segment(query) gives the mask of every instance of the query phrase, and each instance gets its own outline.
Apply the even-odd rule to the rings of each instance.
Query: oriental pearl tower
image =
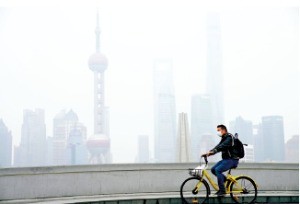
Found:
[[[88,64],[90,69],[93,73],[94,77],[94,134],[87,142],[87,147],[90,153],[89,162],[93,164],[97,164],[110,163],[111,161],[110,144],[108,122],[108,107],[105,106],[105,102],[104,75],[108,65],[108,61],[106,57],[100,51],[100,32],[99,19],[99,14],[97,11],[97,19],[95,32],[96,38],[96,52],[89,57]]]

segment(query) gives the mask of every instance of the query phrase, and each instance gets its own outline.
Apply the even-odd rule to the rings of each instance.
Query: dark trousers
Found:
[[[231,168],[237,167],[239,159],[223,159],[217,163],[212,167],[211,172],[217,177],[219,189],[221,192],[225,192],[225,188],[224,183],[226,179],[225,175],[223,175],[223,173]]]

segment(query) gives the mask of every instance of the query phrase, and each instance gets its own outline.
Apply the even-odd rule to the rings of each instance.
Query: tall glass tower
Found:
[[[213,123],[215,127],[219,124],[224,123],[224,111],[223,107],[224,102],[223,95],[223,85],[222,62],[221,29],[220,17],[218,13],[209,13],[207,16],[207,79],[206,77],[207,83],[207,93],[211,100]]]
[[[46,159],[46,150],[47,146],[46,139],[46,134],[45,115],[44,110],[40,109],[36,109],[35,111],[29,110],[23,110],[23,120],[20,145],[15,150],[15,157],[14,166],[43,166],[47,164]]]
[[[192,96],[191,105],[191,155],[192,161],[199,161],[199,157],[202,152],[200,151],[206,151],[212,149],[216,143],[218,139],[216,135],[214,135],[215,131],[213,124],[212,117],[212,113],[211,100],[209,96],[204,94],[197,94]],[[208,142],[202,142],[206,140]]]
[[[172,70],[172,60],[162,59],[164,60],[156,60],[154,63],[154,133],[155,143],[154,141],[155,149],[155,158],[156,162],[175,162],[175,158],[176,156],[175,152],[176,148],[176,116],[175,99],[173,83]]]
[[[267,161],[272,161],[283,162],[285,158],[285,149],[284,136],[283,117],[281,116],[266,116],[262,117],[262,124],[261,124],[263,140],[264,160]]]

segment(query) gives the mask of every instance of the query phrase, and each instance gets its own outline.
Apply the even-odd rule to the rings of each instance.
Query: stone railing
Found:
[[[164,193],[174,193],[178,192],[181,184],[189,175],[187,169],[195,167],[199,164],[193,163],[171,163],[169,164],[118,164],[96,165],[68,166],[39,167],[17,168],[8,168],[0,169],[0,200],[5,201],[23,199],[35,199],[86,196],[125,194]],[[238,168],[232,171],[232,175],[249,175],[257,182],[259,190],[266,191],[299,191],[299,168],[298,164],[277,163],[241,163]]]

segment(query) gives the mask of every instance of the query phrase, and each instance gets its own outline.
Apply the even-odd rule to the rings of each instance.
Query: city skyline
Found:
[[[52,136],[51,129],[51,121],[54,115],[63,108],[76,110],[82,122],[88,126],[88,136],[92,135],[92,93],[91,73],[86,70],[86,60],[88,56],[94,49],[93,37],[95,9],[91,9],[86,19],[79,19],[75,16],[81,29],[83,22],[87,24],[83,30],[84,40],[78,40],[80,36],[76,36],[77,41],[68,40],[68,32],[60,34],[55,33],[56,38],[62,35],[59,42],[66,42],[58,44],[49,38],[45,45],[47,49],[51,48],[50,44],[54,43],[52,49],[62,46],[62,50],[57,49],[57,53],[74,53],[69,47],[73,47],[75,42],[86,51],[75,53],[76,58],[80,55],[81,60],[74,59],[73,55],[57,55],[37,54],[41,48],[34,43],[42,41],[43,37],[35,34],[36,41],[31,38],[27,31],[23,36],[29,38],[34,47],[27,46],[30,54],[40,56],[42,61],[48,59],[48,63],[41,63],[26,54],[21,56],[19,52],[24,53],[23,49],[27,42],[21,42],[16,37],[15,41],[0,42],[10,51],[5,54],[0,50],[1,55],[3,60],[1,66],[11,68],[4,72],[4,76],[15,82],[18,88],[14,88],[5,78],[1,78],[1,102],[0,117],[4,120],[6,125],[12,132],[15,146],[20,140],[21,115],[24,108],[41,108],[45,109],[47,129],[47,136]],[[111,41],[117,37],[113,27],[108,25],[110,21],[115,21],[105,12],[100,11],[103,31],[103,49],[109,58],[111,63],[107,78],[108,86],[108,103],[111,108],[111,123],[113,127],[111,135],[114,142],[112,148],[120,162],[132,161],[135,154],[134,150],[121,156],[117,151],[125,152],[135,145],[134,135],[145,134],[151,136],[150,144],[153,140],[152,103],[152,87],[149,76],[151,76],[152,60],[169,54],[173,59],[175,79],[175,91],[177,112],[189,112],[190,95],[202,91],[201,78],[196,76],[202,75],[201,63],[196,61],[204,61],[203,53],[195,59],[194,50],[185,54],[179,51],[175,52],[164,48],[155,55],[154,51],[158,51],[157,47],[150,47],[152,51],[149,57],[134,52],[130,49],[130,54],[124,55],[124,50],[130,46],[141,49],[130,36],[134,25],[129,25],[129,29],[123,29],[123,37],[114,45]],[[225,76],[224,87],[225,96],[226,124],[231,120],[240,115],[256,123],[265,115],[283,115],[285,123],[285,142],[297,132],[297,124],[298,118],[295,114],[299,108],[294,105],[298,103],[298,98],[282,91],[280,87],[290,88],[296,77],[295,70],[287,67],[288,72],[279,79],[280,88],[276,82],[279,76],[273,68],[260,58],[265,69],[253,68],[255,75],[249,73],[249,69],[239,69],[238,61],[230,64],[228,61],[232,60],[236,52],[228,50],[228,35],[229,29],[235,29],[233,24],[229,25],[228,20],[235,16],[223,11],[221,16],[223,20],[222,31],[226,40],[223,46],[227,57],[224,63]],[[34,15],[28,17],[26,13],[20,9],[4,10],[5,22],[1,35],[3,39],[11,39],[6,37],[18,27],[7,27],[8,22],[20,26],[17,22],[21,16],[28,20],[33,19]],[[291,31],[292,24],[289,20],[294,14],[287,14],[285,10],[280,10],[284,17],[279,23],[280,27]],[[71,21],[70,31],[76,30],[73,19],[61,14],[63,10],[58,10],[58,16],[62,18],[64,22],[56,24],[61,27]],[[251,83],[255,79],[260,88],[256,88],[257,93],[253,94],[244,76],[244,72],[250,75]],[[136,93],[140,93],[141,98],[136,98],[128,92],[131,97],[125,97],[124,93],[115,91],[123,87]],[[262,86],[261,76],[267,76],[270,71],[274,72],[272,79],[264,78],[268,82],[268,86]],[[144,123],[136,127],[128,123],[122,124],[128,117],[132,118],[133,125],[143,118]],[[278,94],[289,99],[289,109],[283,110],[287,108],[277,95]],[[51,22],[46,15],[50,11],[46,9],[45,15],[33,9],[33,13],[39,13],[46,22]],[[185,43],[189,42],[178,38],[179,42],[183,43],[182,50],[189,50]],[[122,78],[132,73],[139,77],[132,77],[129,82]],[[269,34],[275,31],[272,23],[266,30]],[[71,73],[71,77],[66,85],[65,83],[66,73]],[[121,138],[129,139],[128,147],[121,147],[125,140]],[[35,24],[26,23],[21,20],[20,22],[32,29]],[[283,37],[285,33],[281,33],[270,39],[272,40]],[[22,79],[12,74],[17,71],[21,71]],[[136,88],[136,84],[145,84],[142,91]],[[16,52],[17,60],[13,62],[11,54]],[[203,23],[199,17],[197,27],[203,27]],[[123,40],[129,36],[129,44],[122,44]],[[44,85],[36,86],[36,82],[47,81]],[[202,49],[200,41],[196,41],[196,45],[200,47],[197,52]],[[270,106],[266,105],[276,97],[279,101],[274,101]],[[18,100],[14,93],[19,93],[22,100]],[[271,22],[276,20],[271,10]],[[138,36],[137,41],[147,39],[142,36]],[[197,33],[199,38],[205,34],[199,31]],[[122,52],[123,56],[112,54],[115,52]],[[245,15],[241,15],[242,20],[249,20]],[[10,93],[4,87],[9,87],[14,92]],[[270,17],[264,17],[261,26]],[[191,82],[178,76],[187,76]],[[244,88],[237,89],[234,84],[238,84]],[[75,11],[70,11],[70,16],[74,17]],[[171,38],[162,48],[175,39]],[[257,108],[257,113],[251,111],[253,107]],[[184,75],[182,69],[190,70]],[[299,39],[293,35],[288,35],[293,39]],[[172,48],[181,44],[170,44]],[[152,30],[141,26],[144,31]],[[292,75],[288,82],[284,79]],[[269,93],[268,97],[264,96],[265,91]],[[82,98],[87,98],[86,102],[82,102]],[[243,55],[245,61],[250,60]],[[293,67],[293,57],[290,63]],[[47,25],[52,29],[54,25]],[[259,97],[265,101],[255,99]],[[135,56],[134,60],[128,57]],[[20,87],[25,89],[19,92]],[[153,31],[149,33],[158,35]],[[149,48],[149,43],[144,46]],[[268,51],[272,48],[265,47]],[[40,30],[40,34],[46,34]],[[241,42],[244,38],[238,38]],[[278,56],[274,54],[266,56]],[[258,56],[252,53],[252,57]],[[188,57],[194,58],[188,61]],[[159,29],[161,24],[156,25]],[[45,68],[40,69],[42,64]],[[289,24],[283,26],[284,22]],[[123,62],[118,64],[117,60]],[[48,95],[42,94],[46,91]],[[237,44],[233,44],[237,49]],[[228,65],[233,65],[231,69]],[[53,72],[48,71],[53,68]],[[120,47],[119,51],[116,44]],[[36,74],[40,77],[35,78]],[[2,9],[0,15],[3,15]],[[0,23],[3,25],[3,19]],[[31,84],[26,82],[30,80]]]
[[[29,145],[27,144],[36,145],[42,142],[30,140],[28,144],[21,143],[19,146],[12,146],[10,151],[8,146],[4,146],[8,148],[3,150],[8,154],[0,156],[0,160],[7,161],[1,167],[10,167],[39,166],[92,164],[88,156],[86,130],[84,125],[80,123],[77,114],[71,110],[67,112],[64,110],[60,111],[53,119],[56,135],[53,137],[44,138],[45,134],[36,134],[39,132],[44,132],[43,121],[43,116],[44,110],[40,109],[30,110],[26,109],[24,112],[24,137],[38,138],[42,137],[47,144],[36,146],[39,147],[45,147],[45,149],[37,148],[33,148],[27,153]],[[240,162],[290,162],[294,163],[299,160],[291,155],[299,152],[298,144],[294,142],[299,140],[299,135],[295,135],[287,141],[283,143],[283,120],[282,116],[275,116],[262,116],[261,120],[262,121],[252,126],[251,131],[257,132],[254,136],[254,144],[247,144],[245,147],[245,156]],[[189,134],[190,127],[186,121],[188,117],[184,112],[185,125],[179,124],[176,137],[176,143],[175,152],[176,162],[178,159],[178,154],[184,153],[180,162],[191,162],[191,150]],[[149,135],[139,135],[138,140],[138,149],[137,154],[134,160],[135,163],[155,163],[159,162],[149,154],[152,150],[149,146]],[[213,138],[213,135],[203,134],[201,138],[201,143],[199,149],[199,153],[208,151],[212,147],[216,145]],[[4,128],[0,133],[0,139],[8,144],[9,140],[6,141],[5,134],[10,135],[10,131],[5,125],[2,119],[0,119],[1,124]],[[58,147],[55,143],[61,137],[63,145]],[[217,162],[220,155],[210,158],[211,161]],[[9,152],[14,148],[14,156],[9,159]],[[280,150],[271,148],[271,146],[281,147]],[[235,120],[240,122],[242,117],[237,117]],[[242,120],[245,122],[252,124],[252,121],[246,120]],[[240,138],[244,144],[246,139]],[[36,155],[29,159],[28,155]],[[61,158],[58,160],[56,154]],[[262,145],[257,145],[257,141]],[[43,151],[40,155],[37,153]],[[180,119],[178,122],[183,123]],[[245,130],[249,131],[249,127]],[[267,143],[264,141],[270,141]],[[259,132],[256,131],[257,128]]]

